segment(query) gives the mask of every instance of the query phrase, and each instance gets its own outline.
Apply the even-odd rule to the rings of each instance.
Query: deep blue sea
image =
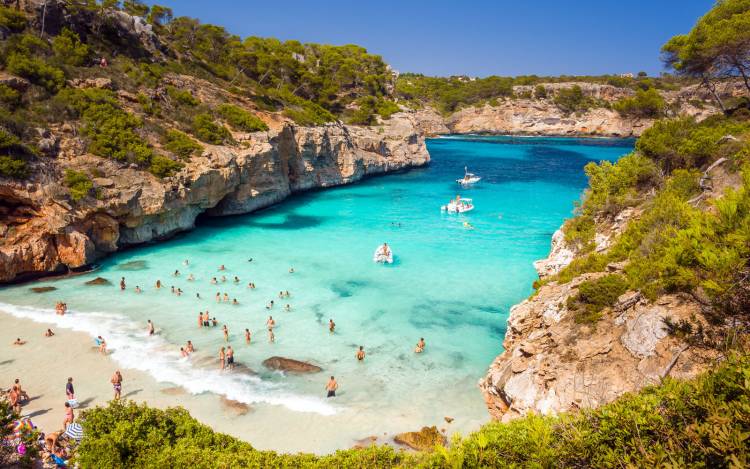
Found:
[[[288,411],[341,419],[337,426],[347,438],[394,430],[397,423],[413,422],[412,427],[440,424],[445,415],[461,416],[458,428],[469,430],[488,418],[476,383],[501,349],[509,308],[529,295],[536,275],[531,262],[548,255],[551,235],[571,213],[587,182],[583,169],[587,162],[616,159],[632,150],[632,140],[450,136],[428,140],[430,166],[367,180],[353,185],[298,195],[270,209],[248,215],[200,220],[198,228],[166,242],[125,251],[106,259],[97,273],[33,285],[56,285],[58,291],[30,295],[28,285],[0,289],[0,310],[105,337],[119,366],[144,370],[166,385],[181,385],[194,394],[214,393],[254,405],[282,406]],[[224,341],[220,328],[197,328],[197,314],[206,310],[229,330],[237,361],[256,373],[221,373],[214,360]],[[287,375],[266,370],[260,362],[274,355],[310,361],[323,367],[323,375]],[[441,213],[440,207],[458,194],[473,199],[475,210],[461,215]],[[373,264],[374,249],[387,241],[395,253],[394,265]],[[337,399],[325,399],[322,390],[329,374],[335,374],[342,388]],[[483,178],[474,188],[462,188],[455,182],[467,168]],[[181,359],[178,348],[191,339],[198,350],[193,358]],[[67,302],[72,314],[56,318],[53,307],[58,298]],[[270,314],[276,319],[275,342],[269,344],[265,324]],[[83,285],[96,275],[112,280],[110,288]],[[145,334],[146,319],[153,320],[160,334],[151,338]],[[427,344],[425,353],[416,356],[413,347],[422,336]],[[368,354],[364,363],[358,363],[353,355],[360,344]],[[238,299],[239,305],[215,300],[216,293]],[[244,344],[245,327],[253,333],[252,345]],[[124,275],[128,289],[122,293],[116,285]],[[336,322],[335,334],[328,333],[329,318]],[[183,289],[183,296],[170,293],[170,286]],[[247,425],[261,425],[254,418],[250,413]],[[278,293],[288,290],[292,297],[280,299]],[[276,304],[270,311],[265,308],[272,299]],[[154,289],[157,278],[165,287]]]

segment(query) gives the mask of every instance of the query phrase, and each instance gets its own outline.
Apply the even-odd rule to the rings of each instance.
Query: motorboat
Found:
[[[465,167],[465,173],[464,177],[455,181],[463,186],[467,186],[472,185],[478,183],[481,179],[481,177],[469,172],[467,167]]]
[[[450,213],[463,213],[468,212],[474,209],[474,206],[471,199],[467,198],[463,198],[457,197],[456,199],[452,199],[448,204],[441,207],[441,210]]]
[[[377,247],[374,253],[373,257],[373,261],[377,263],[388,264],[393,264],[393,252],[391,248],[385,243]]]

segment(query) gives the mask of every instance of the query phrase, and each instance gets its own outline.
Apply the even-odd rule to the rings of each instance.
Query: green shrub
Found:
[[[645,91],[641,89],[637,90],[635,96],[630,98],[624,98],[614,103],[613,108],[623,116],[634,117],[656,118],[662,116],[666,107],[666,102],[655,88],[649,88]]]
[[[0,155],[0,176],[18,179],[26,179],[29,175],[29,169],[25,160],[16,156]]]
[[[178,162],[158,154],[152,157],[150,161],[149,171],[158,177],[162,178],[170,176],[181,169],[184,165]]]
[[[167,90],[168,96],[172,99],[179,105],[183,105],[193,107],[198,105],[201,102],[196,98],[188,91],[184,90],[180,90],[172,86],[167,86]]]
[[[580,285],[577,294],[568,298],[566,307],[574,313],[574,318],[577,323],[595,323],[600,319],[603,309],[613,305],[620,295],[626,292],[628,287],[628,283],[624,276],[612,274],[593,280],[584,281]]]
[[[164,148],[182,159],[188,159],[195,153],[204,148],[187,135],[182,132],[175,130],[168,130],[166,134]]]
[[[78,201],[89,195],[93,187],[93,183],[87,174],[70,169],[66,169],[64,179],[64,183],[69,189],[72,201]]]
[[[21,94],[16,90],[4,84],[0,84],[0,102],[12,109],[19,105],[21,100]]]
[[[591,215],[580,215],[565,221],[563,228],[566,243],[573,246],[576,246],[579,252],[584,251],[588,251],[592,249],[595,236],[596,227],[594,219]]]
[[[537,85],[534,90],[534,97],[537,99],[543,99],[547,98],[548,93],[546,88],[542,85]]]
[[[19,53],[13,53],[8,56],[6,70],[10,73],[26,78],[33,83],[41,86],[51,93],[56,92],[65,85],[65,77],[63,71],[53,66],[49,65],[42,60],[34,57],[25,56]]]
[[[138,93],[137,97],[138,101],[142,108],[143,112],[151,116],[159,117],[161,114],[161,108],[156,101],[151,99],[142,93]]]
[[[569,88],[562,88],[558,90],[553,100],[555,104],[563,113],[568,114],[584,111],[588,109],[592,106],[592,101],[584,95],[582,88],[578,85],[575,85]]]
[[[268,130],[268,126],[259,118],[253,114],[237,106],[230,104],[222,104],[217,109],[218,114],[235,129],[248,132],[261,131]]]
[[[27,23],[26,17],[20,12],[7,6],[0,6],[0,26],[4,27],[15,33],[20,32],[26,27]]]
[[[67,28],[63,28],[60,34],[52,39],[52,48],[58,61],[67,65],[80,66],[86,62],[90,53],[88,45],[82,42],[77,34]]]
[[[231,135],[227,129],[222,125],[216,123],[212,117],[208,114],[203,113],[195,116],[192,125],[192,131],[194,135],[204,142],[216,145],[219,145],[232,138]]]

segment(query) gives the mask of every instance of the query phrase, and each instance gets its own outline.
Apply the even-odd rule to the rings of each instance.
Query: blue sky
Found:
[[[262,0],[158,0],[159,4],[173,8],[175,15],[196,17],[205,23],[217,24],[242,37],[253,35],[334,44],[357,43],[380,55],[397,70],[444,76],[462,74],[475,76],[535,74],[542,75],[615,73],[645,71],[655,75],[663,70],[659,57],[659,47],[673,35],[687,32],[697,19],[711,7],[713,0],[507,0],[462,2],[441,0],[426,1],[392,0],[367,1],[357,0]]]

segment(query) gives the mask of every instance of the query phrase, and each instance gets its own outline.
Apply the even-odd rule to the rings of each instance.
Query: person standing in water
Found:
[[[335,324],[332,319],[329,319],[329,331],[332,335],[334,333],[335,329]]]
[[[269,343],[274,343],[275,341],[275,335],[272,328],[269,327],[268,329]]]
[[[327,384],[326,383],[327,398],[335,397],[335,393],[338,387],[338,384],[334,377],[335,376],[331,376]]]
[[[245,340],[247,345],[249,345],[251,342],[251,332],[246,327],[245,332]]]
[[[356,354],[356,357],[359,362],[363,361],[365,357],[365,352],[363,348],[363,346],[359,346],[359,349]]]
[[[67,381],[66,388],[66,395],[68,400],[72,400],[76,398],[75,397],[73,382],[73,378],[69,377]]]
[[[188,340],[186,344],[185,350],[189,353],[193,353],[195,350],[191,340]]]
[[[228,367],[231,371],[234,367],[234,359],[233,354],[234,354],[233,350],[231,346],[228,346],[226,354],[227,364]]]
[[[225,351],[225,347],[221,347],[219,354],[220,368],[222,370],[224,370],[226,365],[225,363],[226,357]]]
[[[125,277],[121,277],[120,284],[120,288],[123,292],[126,288],[126,286]]]
[[[425,338],[420,338],[419,342],[417,344],[415,349],[415,353],[422,353],[424,350],[426,345],[424,339]]]
[[[147,321],[148,327],[148,335],[150,336],[154,335],[155,331],[154,326],[151,320],[150,319]]]
[[[229,334],[228,329],[226,324],[224,325],[223,326],[223,333],[225,342],[228,342],[229,338]]]
[[[113,386],[114,394],[114,399],[118,401],[121,397],[122,383],[123,378],[119,370],[116,371],[110,380]]]

